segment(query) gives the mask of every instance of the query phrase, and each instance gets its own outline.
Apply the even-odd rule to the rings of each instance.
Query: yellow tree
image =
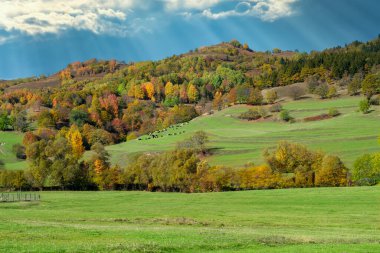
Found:
[[[198,100],[199,94],[199,93],[196,87],[192,84],[191,83],[188,87],[188,89],[187,94],[190,102],[196,102]]]
[[[152,82],[148,82],[144,84],[145,90],[148,98],[152,100],[153,102],[155,99],[154,94],[155,96],[155,90],[154,86]]]
[[[141,86],[140,85],[136,85],[135,88],[134,93],[134,97],[137,99],[143,99],[144,97],[144,92]]]
[[[171,97],[169,96],[173,95],[174,91],[174,87],[172,83],[171,82],[167,82],[165,86],[165,96],[167,97]]]
[[[130,97],[134,97],[135,95],[135,85],[131,85],[127,93],[128,96]]]
[[[72,125],[66,135],[67,140],[68,140],[72,147],[74,157],[78,159],[82,156],[85,150],[83,144],[83,142],[81,134],[77,126],[75,125],[76,124]]]
[[[223,105],[222,94],[219,90],[218,92],[216,92],[213,102],[213,107],[218,110],[221,110]]]

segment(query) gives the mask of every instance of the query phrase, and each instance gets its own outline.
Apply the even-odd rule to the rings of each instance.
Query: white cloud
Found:
[[[239,1],[234,9],[216,12],[214,12],[209,8],[202,11],[202,16],[212,19],[217,19],[229,17],[234,16],[244,16],[248,15],[258,17],[264,21],[273,21],[283,17],[290,16],[294,14],[293,4],[299,0],[248,0],[246,1]]]
[[[192,9],[203,10],[210,7],[214,6],[222,2],[222,0],[163,0],[166,8],[168,10],[188,9],[188,10]]]
[[[89,31],[96,34],[106,34],[118,36],[124,36],[141,32],[150,32],[165,15],[181,16],[187,19],[203,16],[203,17],[216,20],[233,16],[253,16],[258,17],[265,21],[273,21],[279,18],[294,14],[293,3],[301,0],[142,0],[18,0],[0,0],[0,44],[10,40],[20,35],[37,36],[47,34],[59,34],[71,29]],[[225,8],[236,5],[230,9]]]
[[[37,35],[49,33],[59,33],[68,29],[87,30],[97,34],[102,33],[108,33],[121,32],[126,28],[124,22],[127,18],[128,9],[133,7],[137,0],[102,0],[98,1],[94,0],[69,0],[65,1],[59,0],[2,0],[0,3],[0,29],[9,33],[13,32],[30,35]]]

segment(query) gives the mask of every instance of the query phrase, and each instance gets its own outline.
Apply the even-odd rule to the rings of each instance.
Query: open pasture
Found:
[[[202,130],[208,133],[211,141],[209,145],[212,150],[212,155],[207,158],[211,164],[218,165],[241,166],[249,162],[257,164],[263,162],[262,157],[263,150],[275,146],[279,141],[284,140],[301,143],[313,149],[320,150],[340,156],[347,166],[351,166],[357,157],[365,153],[379,151],[380,147],[378,144],[377,139],[380,134],[380,107],[374,107],[371,113],[365,115],[357,111],[361,97],[346,97],[332,100],[306,99],[284,103],[283,107],[290,111],[291,116],[297,119],[295,123],[282,122],[274,119],[256,122],[251,122],[238,119],[239,114],[251,107],[244,105],[239,105],[228,108],[209,116],[202,116],[193,120],[188,124],[178,129],[169,129],[164,136],[156,139],[145,140],[146,136],[142,136],[142,140],[135,140],[107,147],[112,156],[112,161],[124,166],[132,156],[142,152],[151,152],[174,149],[177,142],[190,137],[194,132]],[[309,122],[303,122],[303,118],[327,113],[330,108],[337,108],[342,115],[331,119]],[[181,131],[182,134],[173,135]]]
[[[380,187],[356,187],[354,188],[325,188],[274,190],[194,194],[134,192],[42,192],[40,202],[10,203],[0,203],[0,252],[182,252],[340,252],[380,252],[380,219],[379,215],[380,203]]]

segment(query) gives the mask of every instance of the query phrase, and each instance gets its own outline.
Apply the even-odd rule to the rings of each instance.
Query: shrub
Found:
[[[288,92],[289,96],[294,100],[298,100],[303,94],[304,93],[302,89],[301,88],[297,86],[292,86],[294,87],[289,87]]]
[[[361,88],[361,84],[362,80],[363,79],[362,74],[358,73],[356,74],[355,74],[353,78],[349,84],[348,85],[348,94],[352,96],[358,94]]]
[[[256,120],[262,117],[262,116],[257,108],[253,108],[255,109],[249,109],[248,111],[244,112],[241,114],[239,116],[240,119],[251,120]]]
[[[359,105],[359,109],[361,112],[365,114],[369,113],[370,105],[369,101],[366,99],[361,101],[360,101]]]
[[[287,122],[293,119],[290,115],[289,111],[287,110],[282,110],[280,113],[280,119]]]
[[[12,151],[16,156],[19,159],[26,159],[25,148],[23,145],[19,144],[14,144],[12,147]]]
[[[335,108],[330,108],[328,114],[330,117],[335,117],[340,115],[340,112]]]
[[[371,104],[369,105],[380,105],[380,96],[376,96],[378,97],[371,98],[369,103]]]
[[[259,107],[258,110],[259,113],[262,118],[265,118],[269,116],[268,111],[263,107]]]
[[[128,134],[127,137],[127,141],[133,140],[137,138],[137,136],[135,132],[132,132]]]
[[[306,81],[308,87],[308,91],[313,94],[318,86],[319,85],[319,81],[317,76],[313,76],[309,77]]]
[[[314,94],[318,95],[319,96],[323,99],[327,98],[329,91],[329,85],[328,87],[327,83],[323,83],[321,84],[315,89]]]
[[[352,177],[356,184],[361,185],[374,185],[380,182],[380,154],[365,154],[357,159],[354,164],[354,166],[352,172]]]
[[[270,90],[266,92],[265,97],[266,101],[271,104],[272,104],[277,100],[278,96],[276,91],[274,90]]]
[[[282,105],[278,103],[279,104],[275,104],[269,107],[269,111],[273,113],[274,112],[280,112],[282,109]]]
[[[325,95],[329,98],[332,98],[337,96],[337,91],[335,87],[336,86],[331,85],[328,89],[327,95]]]

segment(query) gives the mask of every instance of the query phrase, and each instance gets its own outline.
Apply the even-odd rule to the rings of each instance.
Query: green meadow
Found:
[[[380,252],[380,187],[356,187],[352,188],[325,188],[273,190],[192,194],[136,192],[41,192],[41,201],[37,203],[0,203],[0,252],[182,252],[323,252]]]
[[[0,159],[4,162],[5,166],[5,169],[14,170],[21,170],[26,169],[27,165],[27,163],[23,160],[17,159],[15,155],[12,151],[12,147],[13,145],[18,143],[22,144],[23,135],[22,133],[14,132],[1,132],[0,130],[0,141],[3,145],[0,146]]]
[[[124,167],[131,157],[143,152],[153,152],[174,149],[177,142],[190,137],[194,132],[202,130],[208,133],[211,141],[209,146],[212,150],[212,155],[207,158],[210,163],[214,165],[242,166],[247,163],[253,163],[258,164],[263,162],[262,155],[264,149],[274,147],[280,140],[285,140],[304,144],[311,148],[340,156],[347,166],[351,167],[356,158],[363,154],[380,150],[377,140],[380,133],[380,110],[379,106],[373,108],[371,113],[365,115],[357,111],[361,97],[346,97],[332,100],[308,99],[283,103],[283,108],[289,110],[292,117],[296,119],[296,123],[287,123],[276,120],[276,115],[264,121],[256,122],[251,122],[238,119],[239,114],[251,107],[244,105],[239,105],[228,108],[209,116],[202,116],[193,120],[188,124],[177,129],[169,129],[162,138],[145,140],[146,136],[141,140],[135,140],[107,147],[112,156],[112,161]],[[330,108],[337,108],[342,115],[331,119],[309,122],[304,122],[303,118],[327,113]],[[173,135],[184,131],[185,133]]]

